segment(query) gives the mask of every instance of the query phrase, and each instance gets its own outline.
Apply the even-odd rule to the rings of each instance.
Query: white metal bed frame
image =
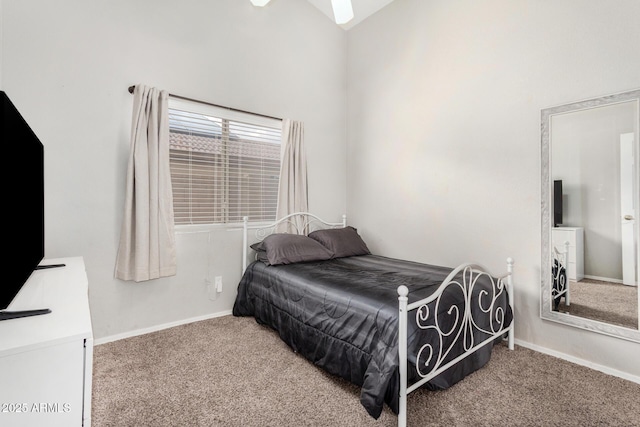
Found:
[[[555,304],[555,301],[564,295],[565,299],[565,305],[570,307],[570,282],[568,274],[569,258],[569,252],[570,242],[566,241],[564,244],[564,252],[559,251],[554,245],[553,252],[553,258],[558,264],[555,274],[552,279],[551,300],[552,305]],[[563,266],[565,270],[565,275],[560,274]],[[558,284],[557,289],[553,288],[553,282]]]
[[[505,290],[508,294],[508,301],[514,314],[513,283],[513,258],[507,258],[507,273],[498,277],[493,276],[481,265],[468,263],[460,265],[452,271],[431,296],[415,302],[408,304],[408,289],[405,285],[397,288],[399,304],[399,334],[398,343],[400,380],[398,426],[407,427],[407,395],[480,348],[507,334],[508,349],[514,350],[514,319],[506,328],[504,324],[506,312],[495,303]],[[314,229],[347,227],[347,220],[344,214],[340,223],[327,222],[310,213],[298,212],[286,216],[272,224],[261,226],[249,226],[248,217],[243,217],[243,239],[242,262],[243,275],[247,265],[249,230],[255,230],[255,237],[260,240],[272,233],[282,224],[289,224],[297,234],[304,234]],[[410,311],[415,311],[416,325],[422,329],[430,329],[437,333],[440,343],[437,354],[430,343],[421,347],[416,356],[416,360],[425,362],[416,365],[416,372],[422,378],[417,382],[407,387],[408,369],[408,339],[407,334]],[[448,286],[457,286],[463,292],[465,303],[462,311],[455,304],[448,309],[447,314],[455,316],[456,322],[449,331],[440,330],[438,315],[442,295]],[[489,319],[490,330],[481,327],[471,314],[471,295],[477,280],[483,276],[489,279],[492,286],[491,294],[484,290],[480,292],[478,307]],[[443,363],[447,356],[458,343],[462,343],[465,352],[451,361]],[[490,336],[480,343],[474,343],[474,332],[480,331]],[[442,348],[443,340],[450,335],[457,331],[452,343],[446,348]],[[431,314],[428,304],[435,302],[435,309]],[[433,324],[426,323],[434,315]],[[462,279],[456,278],[462,272]]]

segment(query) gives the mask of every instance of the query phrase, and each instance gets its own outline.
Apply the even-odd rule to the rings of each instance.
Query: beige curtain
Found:
[[[307,171],[306,154],[304,146],[304,127],[302,122],[284,119],[282,126],[282,157],[278,196],[276,218],[280,219],[292,213],[308,211],[308,202]],[[278,227],[277,232],[290,232],[307,233],[303,222],[297,222],[295,226],[289,222]]]
[[[115,271],[115,277],[123,280],[144,281],[176,274],[176,256],[173,206],[169,160],[168,92],[138,84],[134,90],[133,113],[130,154],[127,173],[125,207]]]

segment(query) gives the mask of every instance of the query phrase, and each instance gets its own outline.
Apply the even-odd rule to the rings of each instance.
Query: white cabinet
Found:
[[[577,281],[584,279],[584,229],[581,227],[556,227],[552,229],[552,243],[560,252],[564,252],[565,242],[569,241],[569,264],[567,270],[568,275],[570,280]]]
[[[90,426],[93,349],[93,337],[88,298],[88,284],[83,257],[44,260],[41,264],[65,264],[64,267],[34,271],[9,307],[8,311],[49,308],[52,313],[41,315],[0,321],[0,426],[48,426]]]

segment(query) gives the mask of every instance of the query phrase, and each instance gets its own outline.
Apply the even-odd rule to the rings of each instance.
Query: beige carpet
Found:
[[[290,350],[273,331],[257,324],[253,319],[226,316],[101,345],[95,347],[92,410],[93,427],[120,426],[377,426],[395,426],[398,418],[386,408],[379,420],[373,420],[359,403],[359,389],[324,372]],[[408,401],[408,424],[414,426],[640,426],[640,385],[520,347],[513,352],[500,345],[495,347],[489,364],[446,391],[433,392],[418,390],[410,395]]]
[[[578,282],[570,281],[570,305],[566,306],[562,297],[559,307],[559,311],[585,318],[626,327],[633,329],[638,329],[638,292],[636,287],[608,282],[589,279],[584,279]]]

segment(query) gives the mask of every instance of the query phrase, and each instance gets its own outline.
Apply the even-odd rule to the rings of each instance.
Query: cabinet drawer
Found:
[[[569,242],[568,255],[569,257],[567,269],[567,274],[571,280],[578,281],[584,277],[584,271],[583,236],[584,230],[580,227],[556,227],[552,229],[552,237],[551,235],[552,245],[560,252],[564,252],[565,248],[565,242]]]
[[[54,427],[81,426],[83,422],[84,347],[84,343],[79,340],[52,345],[0,358],[0,371],[3,377],[3,387],[0,387],[0,403],[21,404],[14,410],[0,414],[0,423],[5,426],[37,427],[41,426]]]
[[[576,234],[573,230],[569,231],[553,229],[552,236],[553,244],[560,249],[563,247],[565,242],[569,242],[570,246],[575,247],[576,245]]]

